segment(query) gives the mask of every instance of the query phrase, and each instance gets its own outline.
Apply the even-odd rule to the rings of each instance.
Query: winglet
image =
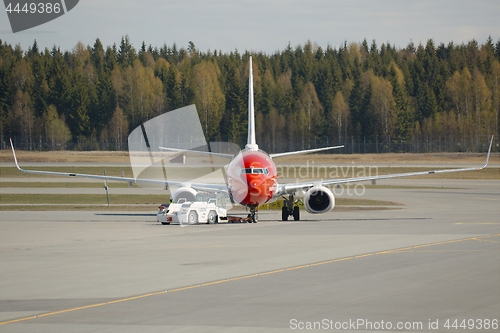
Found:
[[[16,166],[21,172],[24,172],[24,170],[20,168],[20,167],[18,163],[16,155],[12,141],[11,137],[10,140],[10,142],[14,158]]]
[[[491,150],[493,142],[494,135],[492,135],[490,142],[490,143],[486,159],[485,163],[481,168],[480,166],[479,170],[484,169],[487,165],[488,164],[491,152]]]

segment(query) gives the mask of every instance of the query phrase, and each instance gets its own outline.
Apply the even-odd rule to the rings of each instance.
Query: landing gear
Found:
[[[250,207],[250,214],[248,214],[249,223],[257,223],[258,221],[258,212],[256,210],[257,206],[254,206]]]
[[[282,208],[282,221],[287,221],[289,215],[287,206],[284,203],[284,206]]]
[[[297,204],[299,200],[295,200],[294,195],[295,194],[289,194],[288,199],[284,197],[283,198],[282,217],[282,221],[287,221],[289,216],[293,216],[295,222],[300,220],[300,212],[299,208]]]
[[[298,206],[294,206],[293,211],[293,216],[295,221],[299,221],[300,219],[300,211]]]

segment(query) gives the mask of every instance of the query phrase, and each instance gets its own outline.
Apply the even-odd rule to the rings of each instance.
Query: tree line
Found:
[[[18,145],[31,150],[69,149],[118,150],[127,149],[127,135],[143,122],[165,112],[192,104],[196,105],[205,134],[209,141],[227,141],[244,145],[247,131],[248,57],[253,56],[257,141],[262,149],[272,152],[319,147],[328,144],[345,144],[363,138],[363,143],[410,144],[427,141],[443,143],[444,150],[472,151],[491,134],[499,135],[500,87],[500,38],[495,44],[491,37],[481,46],[475,40],[458,45],[453,43],[436,45],[431,38],[424,44],[415,45],[411,42],[404,48],[397,48],[388,43],[377,45],[376,41],[346,42],[338,47],[322,47],[310,42],[270,54],[247,52],[199,51],[191,41],[186,48],[164,45],[159,48],[143,43],[137,52],[127,36],[123,36],[119,44],[105,47],[98,38],[92,46],[85,46],[80,42],[70,51],[62,52],[58,47],[39,49],[36,40],[27,51],[0,41],[0,137],[4,143],[12,136]]]

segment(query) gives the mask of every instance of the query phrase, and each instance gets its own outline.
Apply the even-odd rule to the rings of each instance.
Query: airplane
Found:
[[[252,57],[250,57],[249,76],[248,121],[248,136],[245,148],[236,155],[224,154],[214,154],[231,159],[225,172],[225,184],[215,184],[152,179],[142,179],[85,174],[32,170],[27,170],[20,168],[11,139],[11,144],[16,166],[21,172],[72,177],[82,177],[115,181],[136,182],[159,184],[179,187],[172,193],[173,203],[182,198],[192,202],[199,191],[226,192],[232,202],[245,206],[250,211],[249,218],[250,222],[257,223],[258,219],[258,206],[283,198],[282,221],[287,221],[291,215],[295,221],[300,221],[300,213],[296,199],[297,193],[305,192],[303,200],[306,211],[313,214],[324,213],[334,209],[335,203],[335,196],[327,186],[365,181],[422,175],[480,170],[487,166],[491,151],[493,140],[492,136],[484,165],[477,167],[461,168],[382,175],[336,179],[317,180],[282,184],[278,183],[278,173],[274,158],[296,154],[302,154],[340,148],[344,146],[337,146],[288,152],[284,153],[268,154],[260,149],[256,141],[254,100],[253,95],[253,78]],[[184,152],[188,150],[160,147],[163,151]],[[207,154],[207,152],[198,152],[194,153]]]

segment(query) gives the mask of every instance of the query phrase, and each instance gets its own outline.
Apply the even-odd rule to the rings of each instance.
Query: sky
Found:
[[[57,46],[63,51],[71,51],[79,41],[92,47],[98,37],[105,47],[120,43],[122,37],[128,35],[134,47],[139,49],[143,41],[148,45],[160,48],[163,44],[187,48],[189,41],[193,42],[197,49],[202,52],[218,50],[227,53],[236,50],[240,52],[250,51],[271,54],[284,50],[289,43],[292,47],[305,44],[309,40],[324,48],[328,46],[339,47],[345,42],[349,43],[375,40],[378,46],[387,42],[398,48],[404,48],[411,42],[424,45],[431,37],[436,44],[452,42],[456,44],[466,43],[475,38],[482,45],[490,35],[495,44],[500,37],[500,0],[494,0],[411,0],[209,0],[81,0],[74,9],[55,20],[22,32],[12,33],[6,11],[0,12],[0,40],[13,46],[19,43],[24,51],[36,40],[41,49]]]

